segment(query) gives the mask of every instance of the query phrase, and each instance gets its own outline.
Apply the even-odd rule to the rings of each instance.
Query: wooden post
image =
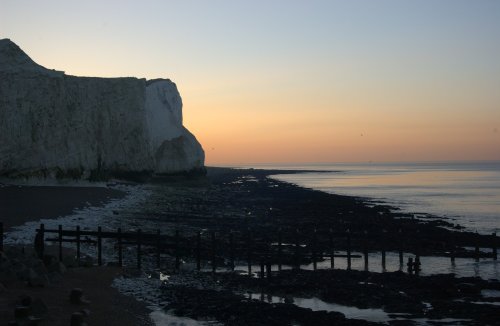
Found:
[[[363,243],[363,250],[364,266],[364,270],[367,271],[368,271],[368,263],[369,259],[368,254],[368,244],[367,246],[368,239],[367,241],[368,235],[367,237],[368,231],[365,229],[363,232],[364,236]]]
[[[40,227],[40,258],[43,258],[44,252],[45,243],[44,240],[44,235],[45,231],[44,224],[41,224]]]
[[[451,264],[454,265],[455,263],[455,243],[453,237],[453,235],[451,235],[450,238],[450,256]]]
[[[400,240],[399,255],[399,270],[401,270],[403,269],[404,259],[403,254],[403,250],[401,246],[402,239],[403,239],[401,235],[402,235],[402,230],[400,229],[399,228],[398,232],[400,236]]]
[[[364,230],[364,234],[365,236],[363,248],[364,262],[364,270],[367,271],[369,270],[369,259],[368,254],[367,237],[367,230]]]
[[[271,246],[270,241],[264,241],[265,248],[264,253],[263,261],[265,265],[266,271],[266,275],[269,280],[271,277],[271,263],[270,254]]]
[[[381,254],[382,258],[381,256],[382,262],[382,269],[384,273],[386,270],[386,253],[385,248],[383,248]]]
[[[350,270],[351,270],[351,238],[350,231],[351,230],[347,229],[347,269]]]
[[[141,229],[138,229],[137,232],[137,269],[141,270],[141,261],[142,263],[141,250],[142,233]]]
[[[497,260],[497,254],[496,237],[496,232],[492,233],[492,255],[494,260]]]
[[[329,241],[330,259],[330,264],[331,269],[334,269],[334,253],[333,236],[333,231],[330,227],[329,232]]]
[[[81,259],[80,240],[80,226],[77,226],[76,229],[76,236],[77,254],[77,262],[79,266],[80,264]]]
[[[248,274],[250,278],[252,275],[252,263],[251,265],[252,257],[252,239],[250,229],[247,229],[247,256]]]
[[[118,261],[120,267],[124,266],[123,265],[122,247],[122,239],[121,228],[118,228]]]
[[[407,267],[407,271],[409,275],[412,275],[413,273],[413,266],[414,268],[413,258],[409,257],[408,260]]]
[[[201,269],[201,233],[199,230],[197,233],[196,256],[197,266],[197,271],[200,271]]]
[[[282,234],[281,227],[278,231],[278,258],[277,256],[278,264],[278,271],[281,271],[282,269]]]
[[[295,252],[295,267],[296,269],[300,269],[300,246],[299,235],[300,237],[299,231],[300,230],[296,229],[296,235]]]
[[[61,263],[63,259],[62,254],[62,238],[63,240],[62,233],[62,225],[58,225],[58,242],[59,256],[59,260]]]
[[[478,241],[480,240],[476,239],[475,252],[474,257],[475,255],[475,261],[478,262],[479,260],[479,246]],[[478,236],[477,230],[476,232],[476,236]]]
[[[178,270],[179,270],[180,266],[180,257],[179,240],[180,242],[179,234],[179,230],[176,230],[175,233],[175,269]]]
[[[260,278],[263,279],[264,279],[265,275],[265,266],[263,257],[261,255],[260,264]]]
[[[0,222],[0,251],[3,251],[4,232],[3,222]]]
[[[102,264],[102,229],[99,225],[98,229],[97,233],[98,233],[97,237],[97,241],[98,259],[98,265],[101,266]]]
[[[382,243],[381,258],[382,271],[385,272],[386,270],[386,248],[384,242],[387,235],[387,232],[384,228],[382,231],[382,238],[383,238],[381,242]]]
[[[421,258],[417,255],[415,259],[414,266],[414,272],[416,276],[418,276],[421,270],[420,265],[421,267],[420,259]]]
[[[230,249],[229,247],[230,253],[230,270],[234,272],[235,267],[234,242],[234,237],[233,232],[231,229],[229,232],[229,243]]]
[[[313,235],[312,251],[313,269],[316,270],[317,270],[317,247],[317,230],[315,229],[314,228]]]
[[[156,259],[156,265],[158,269],[161,267],[161,240],[160,229],[157,229],[156,236],[157,234],[157,241],[156,246],[157,244]]]
[[[266,259],[266,271],[267,279],[271,279],[272,275],[272,270],[271,261],[269,256],[267,256]]]
[[[215,231],[213,231],[211,232],[212,248],[212,273],[215,274],[216,272],[216,238]]]

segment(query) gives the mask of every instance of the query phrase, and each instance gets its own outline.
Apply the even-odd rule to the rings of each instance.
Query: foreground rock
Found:
[[[68,76],[62,72],[47,69],[33,62],[18,46],[8,39],[2,39],[0,43],[0,136],[2,143],[0,150],[0,175],[17,176],[65,177],[99,179],[109,174],[121,176],[149,173],[169,174],[203,170],[204,162],[204,152],[197,140],[182,124],[182,101],[175,84],[168,79],[149,80],[133,78],[97,78]]]
[[[258,279],[235,273],[219,273],[215,275],[204,273],[191,276],[200,281],[195,283],[189,274],[173,277],[162,286],[162,299],[167,303],[165,310],[180,317],[186,317],[202,320],[213,320],[226,325],[365,325],[376,324],[405,325],[458,325],[498,325],[497,317],[500,311],[500,296],[488,296],[487,292],[500,293],[500,283],[495,280],[486,281],[479,278],[458,278],[452,274],[418,277],[400,272],[384,273],[338,270],[284,270],[279,273],[275,272],[271,279]],[[351,307],[367,311],[361,314],[352,311]],[[311,299],[309,304],[302,305],[297,303],[306,299]],[[346,316],[342,312],[351,314]]]

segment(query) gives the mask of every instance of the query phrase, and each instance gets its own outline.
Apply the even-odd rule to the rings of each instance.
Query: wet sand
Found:
[[[54,218],[71,214],[75,209],[79,209],[88,206],[101,206],[113,198],[120,198],[125,195],[123,192],[105,187],[74,187],[52,186],[22,186],[6,185],[0,187],[0,221],[4,223],[4,229],[7,230],[11,227],[21,225],[26,222],[33,221],[43,218]]]

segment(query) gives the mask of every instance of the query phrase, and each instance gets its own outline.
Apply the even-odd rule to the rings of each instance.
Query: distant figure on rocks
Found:
[[[413,267],[414,263],[413,262],[413,258],[409,257],[408,260],[407,266],[407,270],[408,274],[412,275],[413,273]]]

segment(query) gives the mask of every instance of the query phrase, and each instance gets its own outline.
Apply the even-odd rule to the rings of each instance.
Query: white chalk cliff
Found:
[[[8,39],[1,39],[0,44],[0,175],[36,175],[45,174],[69,175],[83,178],[102,173],[146,173],[171,174],[204,170],[204,151],[196,139],[182,124],[182,100],[175,84],[167,79],[148,80],[133,78],[105,78],[69,76],[59,71],[46,69],[32,61],[18,46]]]

